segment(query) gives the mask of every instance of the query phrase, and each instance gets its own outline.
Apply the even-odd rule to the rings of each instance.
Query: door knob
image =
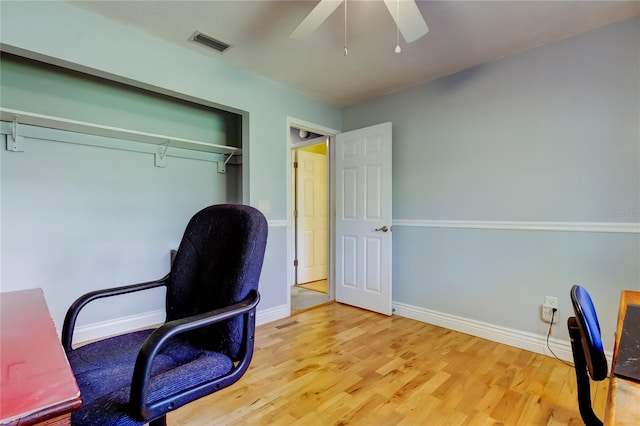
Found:
[[[380,228],[376,228],[374,231],[378,232],[382,231],[380,232],[388,232],[389,228],[385,225]]]

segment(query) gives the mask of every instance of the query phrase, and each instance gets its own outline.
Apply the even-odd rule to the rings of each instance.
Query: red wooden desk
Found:
[[[63,349],[60,342],[41,289],[28,290],[0,293],[0,328],[1,332],[0,351],[1,372],[0,389],[0,424],[19,425],[44,424],[50,425],[69,424],[71,412],[81,406],[79,390]]]

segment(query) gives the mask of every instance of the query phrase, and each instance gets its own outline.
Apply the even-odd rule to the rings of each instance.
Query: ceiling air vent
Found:
[[[225,52],[230,46],[230,45],[223,42],[215,39],[209,36],[198,31],[197,31],[192,35],[191,40],[209,47],[221,53]]]

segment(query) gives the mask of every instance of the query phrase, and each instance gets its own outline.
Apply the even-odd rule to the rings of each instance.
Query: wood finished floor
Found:
[[[302,284],[298,284],[298,286],[306,289],[310,290],[327,294],[328,292],[328,281],[325,279],[321,280],[320,280]]]
[[[571,368],[552,358],[397,316],[389,317],[334,303],[258,327],[253,361],[249,371],[235,385],[179,409],[168,415],[168,425],[518,425],[582,425],[577,408],[575,374]],[[608,380],[591,385],[595,411],[601,417],[605,406]]]

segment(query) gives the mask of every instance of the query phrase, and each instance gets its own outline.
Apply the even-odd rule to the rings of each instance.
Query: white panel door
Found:
[[[328,270],[327,263],[327,254],[328,250],[327,243],[327,159],[326,155],[298,150],[297,155],[298,165],[296,169],[297,175],[296,201],[297,205],[297,257],[298,261],[297,276],[297,284],[327,279]]]
[[[392,212],[392,125],[390,122],[336,135],[336,301],[384,314],[391,315],[391,291],[392,283],[391,258],[392,236],[391,230]]]

